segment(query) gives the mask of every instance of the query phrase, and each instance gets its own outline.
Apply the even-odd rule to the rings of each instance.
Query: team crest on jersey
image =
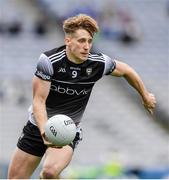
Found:
[[[92,71],[92,68],[86,68],[86,73],[88,76],[91,75]]]

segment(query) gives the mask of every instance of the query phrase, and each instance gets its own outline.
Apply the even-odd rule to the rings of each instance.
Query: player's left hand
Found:
[[[156,99],[154,95],[150,93],[149,92],[143,100],[143,104],[146,110],[151,114],[155,113],[154,112],[154,111],[156,104]]]

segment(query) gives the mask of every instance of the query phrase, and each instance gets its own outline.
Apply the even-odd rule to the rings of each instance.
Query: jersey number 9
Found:
[[[77,71],[72,71],[72,78],[76,78],[77,76]]]

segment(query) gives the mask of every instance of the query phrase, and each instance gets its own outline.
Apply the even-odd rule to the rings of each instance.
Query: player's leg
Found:
[[[68,145],[61,148],[48,148],[45,155],[45,159],[44,161],[43,168],[40,174],[40,178],[48,178],[46,179],[53,178],[59,178],[60,173],[65,169],[70,162],[72,158],[73,154],[73,152],[76,147],[82,139],[82,129],[79,124],[78,128],[77,126],[77,131],[76,136],[72,143]]]
[[[41,157],[35,156],[27,153],[23,151],[18,148],[15,151],[10,164],[8,171],[8,179],[26,179],[30,178],[30,177],[36,168],[39,164],[41,159]]]
[[[48,148],[45,155],[45,159],[44,161],[43,168],[40,174],[40,178],[49,179],[53,178],[57,179],[64,168],[67,167],[67,166],[71,160],[72,159],[73,151],[72,147],[71,147],[68,145],[61,148]]]
[[[8,178],[12,178],[19,179],[29,178],[32,174],[35,169],[38,165],[46,150],[47,146],[44,145],[42,138],[39,131],[38,127],[34,125],[28,121],[26,125],[24,127],[21,135],[19,139],[17,144],[17,148],[12,158],[8,173]]]

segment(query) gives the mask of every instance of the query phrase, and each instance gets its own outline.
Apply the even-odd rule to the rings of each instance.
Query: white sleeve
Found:
[[[41,54],[37,64],[35,75],[40,78],[44,80],[51,81],[52,75],[53,77],[53,67],[49,59],[45,54]]]
[[[105,62],[105,66],[103,75],[108,75],[112,73],[116,67],[116,63],[115,60],[114,60],[108,56],[104,54],[102,54],[104,58]]]

